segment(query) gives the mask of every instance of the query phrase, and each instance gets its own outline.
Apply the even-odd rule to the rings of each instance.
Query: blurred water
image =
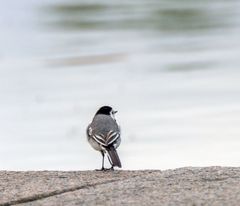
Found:
[[[239,166],[240,160],[240,94],[240,73],[239,68],[240,40],[239,36],[240,16],[240,3],[234,0],[226,1],[214,1],[206,0],[199,2],[193,0],[149,1],[144,0],[115,2],[106,0],[102,1],[47,1],[23,0],[2,2],[0,9],[0,123],[0,169],[24,170],[33,169],[92,169],[100,167],[102,157],[88,145],[85,135],[85,129],[98,107],[106,104],[111,105],[119,111],[117,118],[122,128],[122,143],[119,150],[124,169],[138,169],[155,168],[162,169],[186,166],[197,166],[218,165]]]

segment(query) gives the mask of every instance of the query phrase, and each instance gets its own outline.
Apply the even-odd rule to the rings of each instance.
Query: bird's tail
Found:
[[[111,161],[112,165],[112,166],[116,166],[120,168],[122,167],[121,164],[119,157],[115,148],[113,146],[108,148],[107,147],[107,151]]]

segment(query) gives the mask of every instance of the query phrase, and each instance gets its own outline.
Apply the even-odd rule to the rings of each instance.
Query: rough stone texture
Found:
[[[213,167],[201,168],[189,168],[161,171],[156,170],[134,171],[108,171],[104,172],[90,171],[63,172],[55,171],[21,172],[16,172],[0,171],[0,205],[11,205],[15,204],[22,205],[112,205],[204,205],[240,205],[240,168]]]

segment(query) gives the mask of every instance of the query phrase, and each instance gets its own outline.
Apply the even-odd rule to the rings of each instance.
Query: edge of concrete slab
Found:
[[[133,171],[121,170],[101,172],[97,171],[4,171],[0,171],[0,206],[23,204],[25,205],[34,203],[34,205],[58,205],[62,203],[65,205],[73,205],[79,202],[89,204],[107,205],[105,199],[110,206],[114,198],[119,205],[126,204],[131,204],[135,205],[142,203],[146,205],[169,204],[202,204],[210,202],[214,205],[214,202],[219,203],[225,203],[230,201],[237,204],[240,200],[240,167],[186,167],[170,170],[139,170]],[[125,197],[119,199],[118,197]]]

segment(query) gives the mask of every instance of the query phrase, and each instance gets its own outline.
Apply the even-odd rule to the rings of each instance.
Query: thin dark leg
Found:
[[[101,151],[102,157],[102,170],[104,170],[104,153],[105,152]]]
[[[111,165],[111,168],[107,169],[108,170],[114,170],[114,168],[113,163],[112,163],[110,158],[108,157],[110,156],[107,156],[109,161]]]

